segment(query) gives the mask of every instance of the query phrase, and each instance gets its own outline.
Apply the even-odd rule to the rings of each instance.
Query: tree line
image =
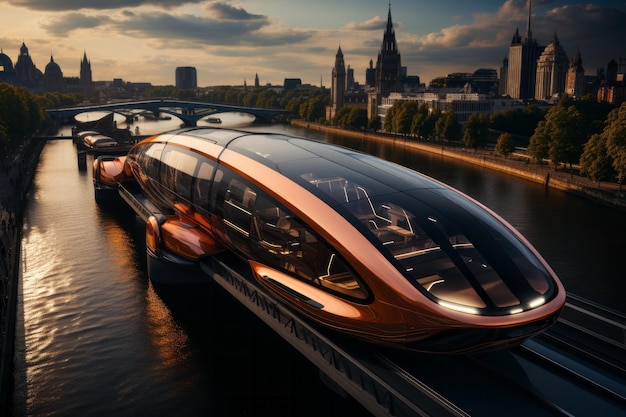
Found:
[[[82,96],[75,94],[47,93],[42,95],[30,93],[25,87],[18,87],[5,83],[0,83],[0,156],[6,155],[16,148],[20,146],[25,139],[30,137],[38,131],[47,126],[49,119],[45,110],[51,108],[75,105],[82,101]]]
[[[327,89],[315,87],[300,87],[285,93],[266,87],[246,88],[224,86],[202,91],[177,89],[173,87],[155,87],[146,94],[150,97],[170,97],[252,107],[285,109],[305,120],[355,130],[366,129],[382,131],[419,139],[457,142],[468,148],[477,149],[492,145],[496,154],[507,157],[518,147],[527,148],[528,155],[536,162],[550,162],[556,167],[564,164],[572,168],[580,164],[580,172],[595,181],[617,180],[621,183],[626,175],[626,145],[623,106],[618,109],[608,103],[598,103],[592,95],[575,100],[565,94],[556,105],[547,110],[534,104],[489,114],[473,113],[462,127],[453,110],[443,111],[437,108],[430,110],[427,105],[408,100],[395,102],[387,111],[382,122],[380,118],[368,119],[366,109],[352,106],[345,106],[339,109],[331,120],[326,120],[326,109],[330,102],[330,95]]]
[[[472,113],[462,128],[454,111],[429,110],[426,104],[418,104],[413,101],[397,101],[388,109],[381,127],[383,131],[421,139],[458,142],[469,148],[476,149],[492,145],[496,155],[508,156],[518,147],[527,148],[527,153],[537,163],[552,163],[555,168],[565,164],[573,172],[574,166],[580,166],[580,173],[595,181],[616,180],[621,184],[626,177],[626,102],[618,107],[605,103],[599,103],[592,95],[576,100],[564,94],[557,104],[547,109],[541,109],[535,104],[490,114]]]
[[[429,110],[426,104],[419,104],[414,101],[397,101],[388,109],[382,123],[378,117],[369,120],[365,108],[345,106],[337,111],[332,120],[326,120],[326,108],[331,103],[328,89],[316,87],[301,87],[285,92],[265,87],[242,88],[226,86],[202,90],[182,90],[171,86],[155,87],[145,92],[145,97],[165,97],[253,107],[285,109],[305,120],[350,129],[380,130],[418,139],[458,142],[471,149],[483,148],[491,144],[496,154],[507,156],[517,147],[527,147],[528,155],[537,162],[550,162],[556,167],[564,164],[572,169],[576,165],[580,165],[580,172],[595,181],[606,181],[616,179],[621,184],[626,176],[626,103],[618,107],[598,102],[591,96],[576,100],[565,96],[547,111],[533,104],[524,107],[488,114],[472,114],[462,128],[454,111]],[[48,93],[41,95],[32,94],[25,88],[0,83],[0,155],[6,154],[49,122],[44,109],[71,106],[83,102],[79,94]]]

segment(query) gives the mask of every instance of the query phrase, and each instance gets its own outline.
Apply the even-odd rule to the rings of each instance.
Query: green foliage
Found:
[[[41,108],[46,109],[58,108],[75,106],[83,101],[83,96],[79,94],[69,93],[47,92],[46,94],[40,95],[35,96],[38,101]]]
[[[474,113],[470,115],[469,119],[465,124],[465,129],[463,138],[463,142],[465,146],[475,149],[486,145],[489,133],[490,119],[489,114]]]
[[[414,101],[410,100],[408,101],[400,102],[399,110],[395,113],[393,121],[392,120],[393,131],[400,134],[407,135],[411,133],[411,126],[413,118],[417,114],[418,110],[418,104]]]
[[[613,160],[613,168],[615,169],[619,183],[622,184],[626,175],[626,101],[620,107],[610,112],[608,116],[605,128],[602,134],[605,138],[608,152]]]
[[[546,115],[545,121],[540,122],[531,138],[528,150],[529,154],[536,160],[549,159],[556,165],[560,163],[567,163],[571,165],[578,162],[583,150],[584,145],[587,139],[587,129],[585,123],[585,119],[580,111],[574,105],[570,105],[570,100],[561,100],[558,105],[551,108]]]
[[[337,113],[333,119],[332,124],[343,128],[354,129],[364,129],[368,123],[366,110],[354,107],[343,107],[337,111]]]
[[[532,136],[531,136],[529,145],[527,149],[529,155],[536,161],[542,161],[548,157],[549,141],[549,137],[546,132],[546,121],[541,121],[537,126]]]
[[[596,182],[609,180],[615,177],[615,172],[612,159],[608,154],[606,137],[600,134],[594,134],[586,144],[580,159],[581,173]]]
[[[308,121],[314,122],[325,118],[326,111],[326,107],[328,103],[329,99],[325,97],[317,95],[303,102],[300,106],[299,113],[302,118]]]
[[[539,122],[544,119],[545,111],[541,110],[535,105],[529,105],[523,109],[511,109],[501,112],[495,112],[491,115],[490,126],[492,129],[517,135],[529,137],[533,134]]]
[[[46,114],[40,103],[39,98],[22,87],[17,87],[4,83],[0,83],[0,153],[5,153],[10,151],[14,147],[19,145],[25,138],[30,136],[40,128],[46,119]]]
[[[454,111],[448,111],[441,114],[441,116],[435,123],[435,127],[434,132],[436,137],[441,139],[445,139],[455,141],[460,138],[461,130],[460,124],[456,115]]]
[[[377,116],[368,121],[368,129],[373,130],[377,130],[381,129],[382,125],[382,124],[381,120],[379,116]]]
[[[494,151],[496,155],[507,157],[512,153],[515,149],[513,145],[511,134],[505,132],[505,133],[500,134],[497,140],[496,145]]]
[[[417,113],[414,116],[412,120],[411,127],[411,133],[416,136],[422,137],[426,136],[424,132],[424,128],[427,122],[429,114],[428,106],[424,103],[418,107]]]

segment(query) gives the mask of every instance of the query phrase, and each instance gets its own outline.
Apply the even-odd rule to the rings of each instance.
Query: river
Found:
[[[90,170],[79,171],[75,148],[70,140],[50,141],[43,150],[25,215],[22,245],[22,270],[17,329],[15,414],[33,416],[198,416],[203,415],[354,416],[367,414],[353,400],[342,398],[320,381],[318,370],[219,287],[199,285],[175,289],[154,287],[146,277],[143,223],[129,212],[111,213],[101,210],[94,202]],[[444,181],[489,206],[518,228],[548,260],[569,291],[623,311],[626,286],[621,260],[626,232],[626,218],[623,213],[522,179],[411,150],[321,133],[283,125],[247,127],[251,130],[287,133],[357,148],[413,168]],[[178,127],[176,121],[138,121],[142,134]]]

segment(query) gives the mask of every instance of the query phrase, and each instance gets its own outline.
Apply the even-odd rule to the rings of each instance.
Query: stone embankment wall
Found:
[[[20,148],[8,155],[0,157],[0,415],[11,415],[11,399],[13,383],[13,363],[15,336],[15,326],[20,266],[21,237],[23,213],[40,154],[45,144],[43,140],[30,139],[24,142]]]
[[[324,131],[367,140],[373,140],[391,143],[397,146],[402,146],[459,160],[520,177],[543,184],[547,187],[558,189],[619,209],[626,210],[626,199],[620,189],[619,185],[614,183],[595,183],[587,178],[556,170],[546,165],[541,165],[529,162],[528,158],[509,158],[499,157],[488,151],[477,151],[466,149],[447,143],[422,142],[413,138],[363,131],[355,131],[326,126],[299,120],[292,120],[292,124],[313,130]]]

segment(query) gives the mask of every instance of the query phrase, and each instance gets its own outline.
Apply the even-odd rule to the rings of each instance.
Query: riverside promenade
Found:
[[[515,153],[507,158],[495,155],[492,150],[474,150],[463,148],[450,142],[426,142],[413,137],[366,131],[356,131],[327,126],[300,120],[292,120],[290,124],[312,130],[339,134],[367,140],[384,142],[417,150],[459,160],[479,166],[503,172],[543,184],[547,187],[558,189],[586,198],[611,207],[626,211],[626,191],[620,191],[619,184],[612,182],[594,182],[586,177],[572,174],[565,169],[555,170],[551,165],[532,162],[525,154]]]
[[[11,401],[13,385],[13,367],[17,298],[19,283],[22,222],[24,210],[41,151],[45,144],[45,140],[29,139],[9,154],[0,158],[0,415],[11,416]]]

